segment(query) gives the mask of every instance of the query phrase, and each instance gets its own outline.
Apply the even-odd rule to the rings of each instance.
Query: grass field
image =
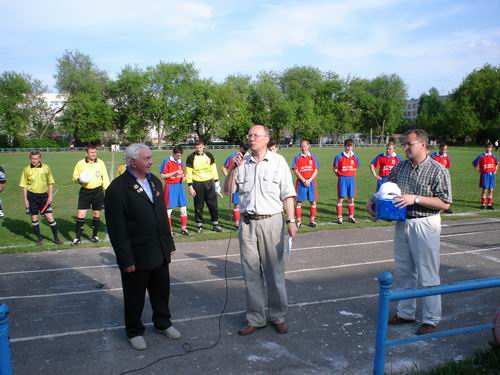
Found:
[[[27,153],[0,153],[0,163],[5,169],[8,182],[5,190],[0,196],[3,200],[5,216],[0,222],[0,253],[25,252],[30,251],[53,250],[68,248],[70,240],[74,237],[74,223],[79,185],[72,182],[71,177],[75,163],[85,156],[83,152],[43,153],[42,161],[50,165],[56,182],[55,189],[59,189],[53,204],[54,213],[59,225],[61,236],[65,242],[62,246],[51,243],[51,231],[43,218],[41,230],[45,238],[44,245],[35,247],[35,237],[32,230],[29,216],[24,213],[23,203],[21,190],[18,186],[21,170],[30,162]],[[478,176],[470,163],[484,149],[480,148],[451,147],[448,152],[452,160],[453,210],[457,215],[445,216],[449,219],[466,215],[500,216],[500,211],[479,211],[480,191],[478,187]],[[337,179],[332,172],[331,166],[334,155],[340,152],[340,148],[311,149],[317,156],[321,165],[318,178],[319,198],[317,218],[318,228],[301,227],[301,231],[312,231],[339,228],[335,221],[336,187]],[[376,183],[369,170],[369,164],[375,155],[385,150],[382,148],[359,148],[355,149],[360,159],[361,167],[358,171],[357,184],[356,216],[359,222],[356,226],[391,225],[383,222],[375,223],[367,217],[365,203],[374,191]],[[189,199],[188,210],[189,219],[188,228],[192,234],[186,238],[177,237],[178,241],[189,241],[227,238],[232,228],[232,209],[229,203],[229,198],[219,199],[220,221],[225,232],[215,233],[210,231],[211,226],[206,225],[203,234],[194,234],[194,211],[192,199]],[[99,152],[98,157],[105,161],[111,177],[121,160],[121,153]],[[96,244],[89,243],[91,215],[89,210],[83,236],[85,242],[81,247],[98,246],[110,246],[106,240]],[[169,156],[169,152],[154,151],[153,156],[154,161],[153,170],[158,176],[158,168],[163,158]],[[219,170],[223,162],[233,150],[213,150]],[[280,150],[281,154],[291,163],[293,156],[299,152],[298,148]],[[173,213],[175,231],[179,232],[178,209]],[[308,221],[308,203],[304,203],[303,208],[304,222]],[[205,209],[205,223],[209,222],[208,210]],[[107,238],[103,230],[98,236],[102,239]],[[342,228],[355,226],[346,223]],[[495,191],[495,202],[500,196]],[[186,150],[184,159],[191,150]],[[399,148],[398,153],[404,153]],[[222,180],[223,175],[219,172]]]

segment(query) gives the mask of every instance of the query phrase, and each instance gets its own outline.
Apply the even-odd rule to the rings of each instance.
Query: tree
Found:
[[[258,76],[251,93],[250,98],[252,117],[252,122],[256,124],[262,124],[268,126],[270,130],[272,138],[279,140],[281,137],[285,128],[293,121],[293,107],[287,102],[283,93],[278,86],[276,74],[272,73],[261,72]]]
[[[125,139],[130,142],[144,142],[147,135],[153,124],[148,119],[147,115],[149,108],[150,98],[148,92],[148,87],[149,83],[147,74],[142,69],[125,66],[120,73],[115,81],[111,82],[108,87],[108,96],[112,105],[114,115],[113,119],[114,129],[120,139]]]
[[[415,121],[415,126],[419,128],[424,129],[431,134],[446,140],[450,135],[448,127],[448,105],[447,100],[439,95],[439,91],[435,88],[431,88],[428,94],[421,95],[419,100],[418,115]]]
[[[13,146],[15,137],[19,134],[24,134],[28,128],[28,114],[26,109],[32,89],[28,77],[15,72],[3,72],[0,78],[0,130],[10,146]]]
[[[60,92],[66,94],[68,97],[63,114],[60,120],[64,129],[72,134],[77,144],[80,143],[96,143],[100,142],[102,131],[112,128],[112,123],[113,115],[111,107],[106,100],[104,93],[108,79],[106,73],[98,69],[93,63],[90,57],[78,51],[65,51],[62,57],[57,60],[56,86]]]
[[[451,96],[450,121],[454,134],[461,138],[465,138],[468,135],[476,138],[476,141],[482,141],[492,137],[496,138],[500,137],[500,66],[496,67],[486,64],[482,68],[475,70],[466,76],[458,88],[454,90]]]
[[[148,120],[152,125],[158,135],[158,147],[160,147],[161,142],[164,138],[168,138],[175,143],[184,138],[191,129],[192,125],[192,102],[193,86],[198,77],[198,72],[192,63],[161,63],[153,67],[148,68],[147,71],[149,82],[148,91],[149,101],[148,110],[146,114]]]
[[[220,87],[219,93],[225,105],[225,113],[221,118],[219,131],[220,136],[232,143],[239,144],[247,133],[252,123],[251,114],[250,98],[252,91],[251,79],[249,76],[235,75],[231,75],[226,78],[224,82]]]
[[[395,73],[390,75],[381,75],[370,81],[368,90],[371,95],[367,109],[364,115],[365,119],[364,128],[365,132],[375,126],[378,134],[382,136],[386,134],[394,133],[403,120],[403,109],[406,102],[407,91],[404,81]]]
[[[12,72],[4,72],[0,77],[0,133],[6,141],[6,145],[13,146],[22,143],[23,138],[42,138],[47,134],[47,130],[53,125],[52,118],[52,113],[42,94],[47,90],[40,80],[32,79],[29,75]]]
[[[289,105],[294,110],[291,118],[290,129],[292,132],[294,141],[297,137],[311,138],[315,138],[321,134],[320,123],[321,109],[316,104],[323,81],[323,77],[321,72],[318,68],[297,66],[285,70],[280,77],[279,82],[281,88]]]

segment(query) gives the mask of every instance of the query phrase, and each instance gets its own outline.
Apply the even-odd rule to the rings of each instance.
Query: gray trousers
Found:
[[[404,222],[397,222],[395,229],[394,245],[395,263],[395,272],[397,287],[403,289],[432,286],[440,284],[439,270],[440,266],[440,244],[441,222],[440,214],[424,218],[409,219]],[[422,323],[437,325],[441,317],[441,295],[422,297]],[[416,299],[408,299],[398,302],[397,313],[400,317],[407,319],[415,319],[416,305]]]
[[[241,261],[246,289],[247,312],[246,316],[249,326],[261,327],[267,325],[266,312],[266,305],[268,309],[268,318],[273,323],[281,323],[285,321],[288,304],[285,286],[284,243],[284,224],[281,212],[263,220],[252,220],[246,223],[243,219],[240,224],[239,237]]]

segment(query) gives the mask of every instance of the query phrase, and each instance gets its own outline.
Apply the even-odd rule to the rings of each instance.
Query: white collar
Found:
[[[309,151],[304,155],[301,151],[300,156],[305,157],[311,156],[310,152]]]
[[[349,153],[351,154],[346,154],[345,150],[344,152],[343,150],[343,155],[348,158],[352,157],[353,155],[354,157],[354,152]]]
[[[170,160],[177,164],[179,164],[183,161],[181,159],[175,160],[171,154],[170,159]]]
[[[395,157],[398,155],[394,152],[390,154],[385,153],[385,156],[390,157]]]

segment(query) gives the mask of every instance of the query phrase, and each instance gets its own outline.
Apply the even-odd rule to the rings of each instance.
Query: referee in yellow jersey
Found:
[[[195,220],[197,227],[197,233],[201,233],[203,229],[203,219],[202,214],[205,202],[207,204],[210,214],[214,232],[223,232],[218,221],[219,217],[218,210],[217,194],[221,194],[221,189],[214,157],[210,152],[204,152],[204,141],[198,140],[194,144],[195,151],[189,155],[186,161],[186,179],[189,194],[194,198],[195,214]]]
[[[58,235],[57,223],[54,217],[51,205],[53,197],[53,186],[55,182],[49,166],[41,163],[41,153],[38,151],[33,151],[29,153],[30,161],[30,165],[26,166],[22,173],[19,185],[23,191],[24,204],[28,213],[31,215],[32,225],[34,231],[37,237],[37,245],[42,245],[42,240],[38,218],[38,214],[44,215],[52,231],[55,244],[63,244]]]
[[[77,237],[71,242],[73,246],[81,244],[81,239],[82,231],[85,220],[87,209],[91,208],[93,212],[92,229],[93,230],[91,240],[93,242],[99,242],[98,233],[100,226],[100,220],[101,212],[104,207],[104,192],[110,183],[105,164],[103,161],[97,158],[97,150],[95,146],[88,146],[86,150],[86,157],[78,162],[75,166],[73,174],[73,181],[80,184],[81,187],[79,193],[75,232]]]

